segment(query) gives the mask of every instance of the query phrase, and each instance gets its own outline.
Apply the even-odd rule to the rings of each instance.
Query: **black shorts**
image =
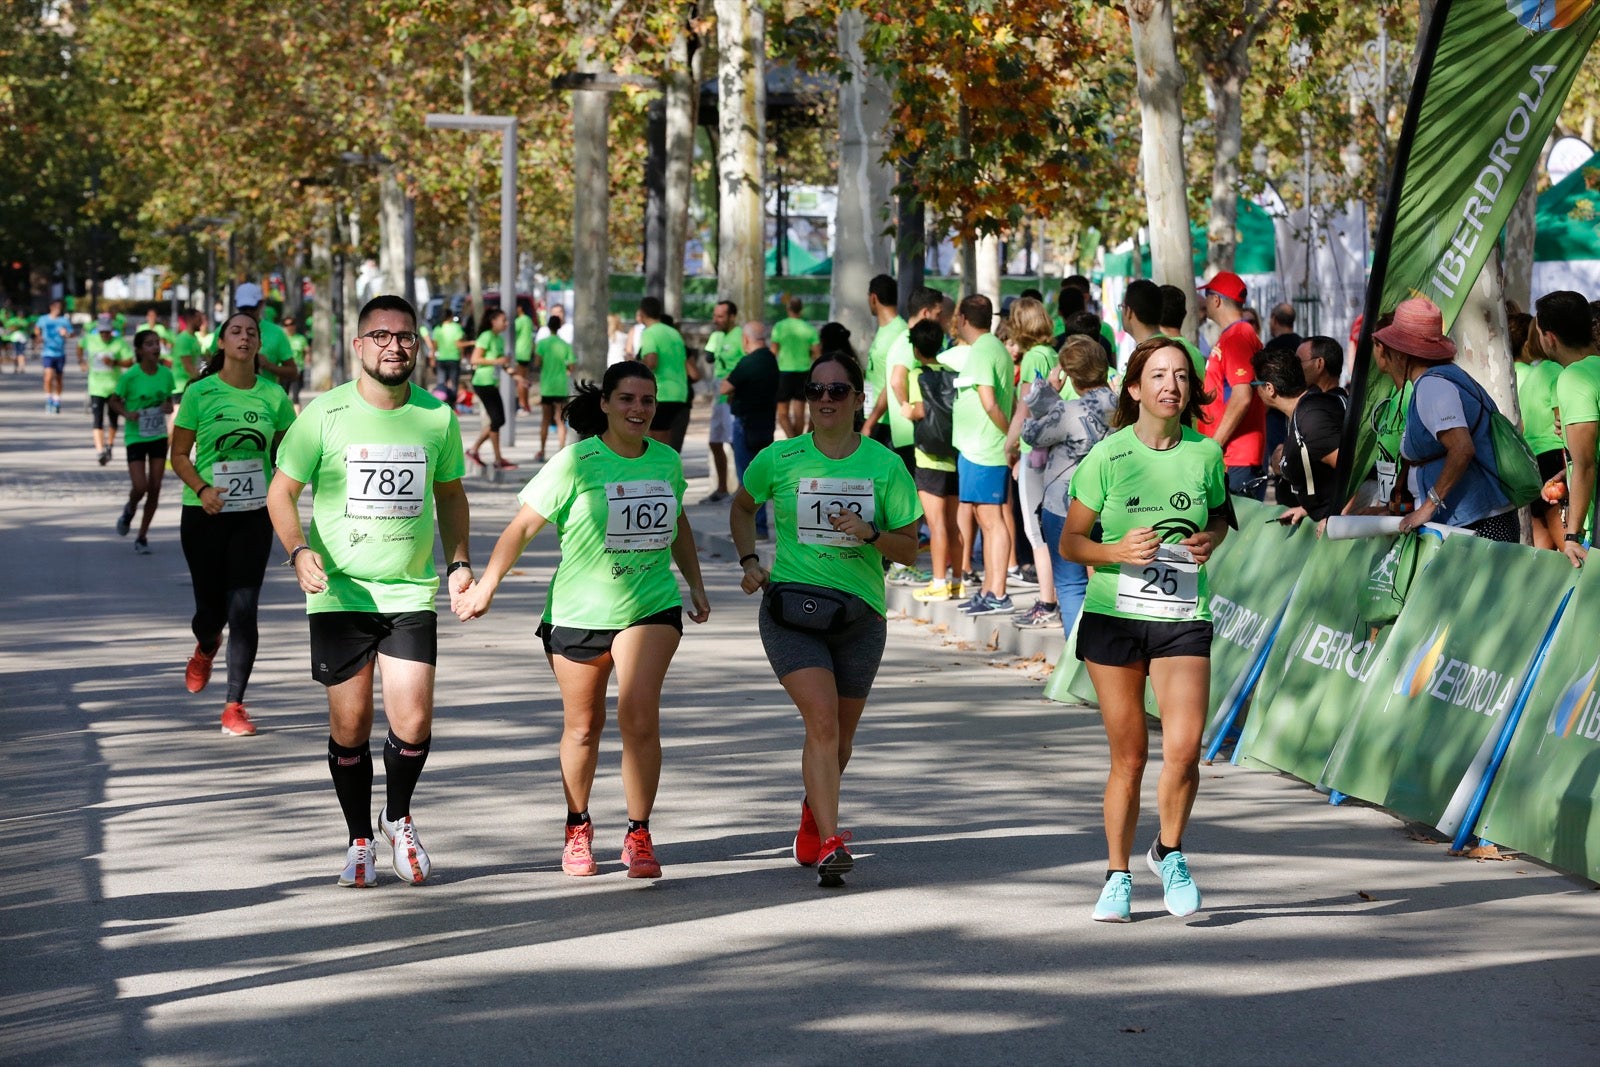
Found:
[[[537,631],[547,655],[558,656],[577,662],[589,662],[609,653],[614,639],[623,629],[589,629],[560,626],[542,621]],[[646,625],[669,625],[681,634],[683,630],[681,606],[676,606],[641,618],[623,630]]]
[[[91,396],[90,401],[94,429],[105,429],[109,419],[109,428],[113,431],[117,429],[119,417],[114,409],[109,406],[109,397]]]
[[[1210,621],[1158,621],[1136,620],[1097,613],[1085,612],[1079,625],[1076,653],[1078,659],[1106,666],[1128,666],[1160,658],[1191,656],[1209,657],[1212,643],[1213,625]]]
[[[134,443],[126,445],[127,459],[128,463],[139,463],[149,459],[164,459],[167,455],[169,443],[168,438],[161,438],[156,440]]]
[[[437,661],[437,617],[434,611],[418,611],[393,614],[340,611],[309,614],[312,677],[325,686],[337,685],[357,675],[380,654],[398,659],[435,665]]]
[[[1565,471],[1565,453],[1563,449],[1552,449],[1537,455],[1537,462],[1541,478],[1546,482]],[[1553,506],[1539,495],[1530,504],[1532,515],[1536,518],[1543,518]]]
[[[914,469],[914,482],[917,490],[941,497],[957,497],[959,493],[958,472],[920,467]]]
[[[475,386],[474,391],[479,400],[490,431],[499,431],[506,421],[503,398],[497,385],[487,385],[478,390]]]
[[[687,401],[681,402],[658,402],[650,429],[658,431],[675,430],[681,419],[686,425],[690,410],[690,405]]]
[[[779,403],[791,401],[803,401],[805,397],[805,386],[810,377],[810,371],[779,371],[776,399]]]
[[[564,407],[569,400],[569,396],[549,394],[550,395],[541,395],[540,400],[541,405],[554,405],[558,407]]]

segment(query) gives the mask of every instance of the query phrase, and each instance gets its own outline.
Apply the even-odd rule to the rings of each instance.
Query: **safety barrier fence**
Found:
[[[1213,758],[1233,740],[1233,763],[1289,773],[1339,798],[1352,796],[1439,829],[1461,846],[1475,835],[1600,881],[1600,560],[1579,572],[1557,553],[1433,531],[1347,540],[1319,539],[1308,522],[1291,531],[1273,521],[1280,509],[1236,498],[1240,524],[1209,564],[1215,626],[1206,755]],[[1071,636],[1045,691],[1055,700],[1095,702]]]

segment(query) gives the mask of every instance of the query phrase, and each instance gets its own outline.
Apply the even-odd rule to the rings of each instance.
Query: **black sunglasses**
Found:
[[[828,383],[808,382],[803,389],[808,400],[820,400],[825,396],[829,399],[835,401],[841,401],[847,398],[855,392],[853,385],[841,382]]]

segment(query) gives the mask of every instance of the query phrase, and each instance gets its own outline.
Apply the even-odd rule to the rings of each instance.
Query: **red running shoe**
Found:
[[[517,469],[519,465],[515,463],[502,458],[495,461],[495,468],[499,470],[506,470]]]
[[[842,876],[853,870],[853,858],[845,846],[852,836],[848,830],[842,832],[825,840],[821,846],[821,856],[817,862],[818,884],[822,887],[839,887],[844,885]]]
[[[187,663],[185,673],[185,688],[192,693],[199,693],[206,687],[211,676],[216,650],[209,654],[204,653],[198,643]]]
[[[661,876],[662,871],[661,866],[654,856],[653,845],[649,831],[641,828],[629,832],[625,837],[621,859],[628,867],[628,878],[656,878]]]
[[[579,826],[566,826],[565,831],[565,843],[562,855],[562,869],[566,875],[578,877],[591,876],[597,874],[597,866],[592,853],[593,822],[586,822]]]
[[[243,702],[231,702],[226,704],[221,717],[221,733],[236,736],[247,736],[256,734],[256,728],[250,718]]]
[[[807,867],[815,865],[821,853],[822,841],[807,800],[803,798],[800,823],[793,842],[793,856],[797,864]]]

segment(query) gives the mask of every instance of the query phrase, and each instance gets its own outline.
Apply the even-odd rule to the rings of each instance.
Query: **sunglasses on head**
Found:
[[[849,397],[854,391],[854,387],[850,383],[838,382],[831,383],[807,382],[804,391],[808,400],[821,400],[825,396],[829,399],[835,401],[842,401]]]

